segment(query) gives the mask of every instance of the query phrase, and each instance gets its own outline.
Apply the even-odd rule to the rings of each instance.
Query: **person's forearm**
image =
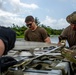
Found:
[[[2,40],[0,38],[0,56],[2,56],[4,52],[5,48],[5,46]]]
[[[50,37],[47,37],[45,40],[46,43],[51,43]]]

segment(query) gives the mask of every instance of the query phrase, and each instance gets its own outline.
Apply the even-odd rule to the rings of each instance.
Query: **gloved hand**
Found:
[[[65,37],[61,35],[57,38],[59,38],[59,42],[61,42],[61,40],[66,40],[68,38],[66,37]]]
[[[7,56],[4,56],[0,57],[0,68],[1,70],[0,71],[3,72],[7,71],[9,67],[14,65],[18,63],[13,57]]]

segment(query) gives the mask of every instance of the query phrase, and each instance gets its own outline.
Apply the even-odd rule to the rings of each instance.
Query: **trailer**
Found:
[[[51,44],[44,43],[38,42],[29,42],[25,41],[27,42],[21,41],[17,41],[14,48],[8,52],[9,53],[5,56],[10,56],[12,57],[20,63],[14,65],[10,67],[9,68],[7,73],[6,74],[4,73],[1,75],[5,74],[6,75],[73,75],[73,70],[71,64],[71,62],[70,62],[64,57],[63,56],[61,53],[61,52],[64,47],[64,45],[58,46],[56,46],[58,45],[53,43]]]

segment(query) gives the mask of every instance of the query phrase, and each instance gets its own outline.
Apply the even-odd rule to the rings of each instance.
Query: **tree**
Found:
[[[35,22],[39,27],[40,23],[39,20],[36,16],[35,18]]]

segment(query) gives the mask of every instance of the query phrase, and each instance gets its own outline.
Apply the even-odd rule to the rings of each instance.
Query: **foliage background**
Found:
[[[60,30],[54,29],[53,29],[49,26],[47,26],[43,24],[42,25],[37,17],[35,17],[35,23],[39,26],[45,28],[49,35],[60,35],[63,29],[58,29]],[[17,38],[24,38],[24,32],[27,28],[26,25],[22,25],[21,27],[17,25],[13,24],[10,28],[14,30],[16,32],[17,36]]]

